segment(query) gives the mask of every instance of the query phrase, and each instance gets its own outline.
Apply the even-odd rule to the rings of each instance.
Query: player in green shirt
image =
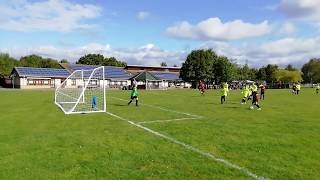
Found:
[[[138,106],[138,97],[137,86],[136,85],[132,88],[131,93],[131,98],[129,102],[128,103],[129,106],[135,98],[136,102],[136,106]]]

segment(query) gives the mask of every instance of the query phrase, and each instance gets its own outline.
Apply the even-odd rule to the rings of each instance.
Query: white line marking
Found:
[[[142,103],[139,103],[142,105],[158,109],[169,112],[178,113],[176,114],[181,114],[197,118],[204,118],[201,116],[195,115],[188,113],[177,111],[165,108],[158,106],[151,105]],[[109,97],[111,98],[126,102],[127,102],[127,100],[115,97]]]
[[[158,123],[171,122],[176,121],[191,120],[198,120],[201,118],[193,118],[189,117],[191,118],[181,118],[173,119],[163,120],[159,120],[147,121],[139,122],[136,124],[143,124]]]
[[[245,168],[232,163],[224,159],[216,157],[215,155],[209,153],[196,148],[183,142],[177,140],[168,136],[162,134],[158,132],[141,125],[133,122],[127,119],[114,114],[109,112],[106,112],[110,115],[116,118],[126,121],[131,124],[155,135],[163,138],[169,141],[182,146],[183,147],[187,149],[197,153],[210,159],[214,160],[214,161],[222,163],[231,168],[232,168],[236,169],[249,176],[255,179],[259,180],[263,180],[267,179],[267,178],[260,176],[257,175]]]

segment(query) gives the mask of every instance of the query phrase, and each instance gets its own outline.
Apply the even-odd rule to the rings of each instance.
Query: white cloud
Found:
[[[78,30],[86,30],[91,29],[95,27],[95,24],[87,23],[86,20],[96,18],[100,16],[102,10],[100,7],[90,4],[78,4],[70,2],[66,0],[49,0],[38,2],[33,2],[26,0],[15,0],[13,1],[9,1],[5,3],[0,4],[0,29],[10,30],[17,31],[47,31],[68,32]]]
[[[315,22],[320,22],[320,0],[281,0],[280,4],[278,6],[278,10],[288,16],[288,17],[297,19],[310,21]]]
[[[320,57],[320,36],[312,38],[285,38],[273,41],[265,42],[261,44],[253,43],[249,44],[245,43],[236,45],[231,43],[225,42],[210,41],[192,49],[207,48],[211,48],[220,55],[224,55],[230,58],[236,59],[239,64],[244,64],[248,60],[250,65],[256,67],[268,64],[277,64],[281,66],[292,64],[296,66],[300,66],[306,62],[311,58]],[[74,62],[84,55],[91,53],[98,53],[108,57],[112,56],[124,61],[128,62],[128,64],[147,65],[157,66],[163,61],[167,62],[170,66],[174,64],[179,65],[185,61],[186,57],[190,51],[171,51],[165,50],[153,44],[147,44],[141,47],[129,48],[114,48],[108,44],[91,43],[83,46],[42,46],[23,48],[25,47],[15,47],[3,49],[0,49],[0,52],[8,53],[12,56],[18,58],[31,54],[35,54],[56,59],[67,59]]]
[[[138,11],[137,17],[139,20],[143,20],[147,19],[150,15],[150,13],[146,11],[140,11],[139,13]]]
[[[170,51],[164,50],[160,48],[153,44],[148,44],[140,47],[134,48],[113,48],[108,44],[104,44],[92,43],[84,46],[78,47],[63,47],[47,46],[43,46],[26,48],[18,47],[14,48],[0,49],[0,52],[8,53],[12,56],[17,58],[28,55],[33,54],[42,55],[40,56],[47,57],[57,59],[67,59],[73,62],[77,61],[81,56],[91,53],[98,53],[108,57],[112,56],[124,61],[128,62],[128,64],[145,65],[159,66],[161,62],[165,61],[169,65],[180,65],[184,61],[186,56],[186,52],[182,51]]]
[[[186,21],[180,22],[173,26],[166,29],[167,35],[177,38],[193,39],[202,40],[216,40],[221,41],[242,39],[246,38],[262,36],[271,32],[271,27],[268,22],[269,21],[264,21],[260,23],[256,24],[248,23],[244,22],[241,20],[236,20],[228,22],[223,23],[219,18],[215,17],[216,18],[210,18],[206,20],[202,21],[195,25],[193,25]]]
[[[224,43],[210,42],[201,46],[204,48],[211,48],[221,55],[225,55],[231,58],[237,59],[239,64],[244,64],[246,60],[249,60],[249,64],[255,67],[268,64],[275,64],[282,65],[293,64],[297,66],[300,66],[306,62],[311,58],[320,57],[320,51],[319,53],[320,45],[320,36],[313,38],[286,38],[274,41],[266,42],[262,44],[245,44],[238,46],[233,45],[229,43]]]
[[[285,34],[291,34],[295,32],[297,31],[295,30],[297,30],[295,25],[293,23],[287,22],[283,24],[280,28],[280,33]]]

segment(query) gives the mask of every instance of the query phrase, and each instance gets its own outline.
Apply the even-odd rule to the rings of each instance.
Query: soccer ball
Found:
[[[252,106],[250,106],[250,110],[253,110],[255,108]]]

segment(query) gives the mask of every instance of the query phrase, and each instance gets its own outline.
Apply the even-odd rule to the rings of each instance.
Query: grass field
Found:
[[[64,115],[53,102],[54,91],[0,91],[0,179],[253,179],[255,175],[270,179],[318,179],[320,175],[320,108],[320,96],[315,95],[313,89],[303,89],[301,95],[297,96],[291,95],[289,90],[267,90],[266,95],[266,100],[261,102],[263,111],[249,110],[249,105],[240,105],[240,91],[233,91],[227,99],[227,104],[220,105],[218,91],[210,91],[203,97],[195,90],[145,91],[139,91],[141,107],[132,106],[128,107],[123,99],[128,100],[129,91],[108,91],[107,110],[119,118],[106,113],[75,115]]]

